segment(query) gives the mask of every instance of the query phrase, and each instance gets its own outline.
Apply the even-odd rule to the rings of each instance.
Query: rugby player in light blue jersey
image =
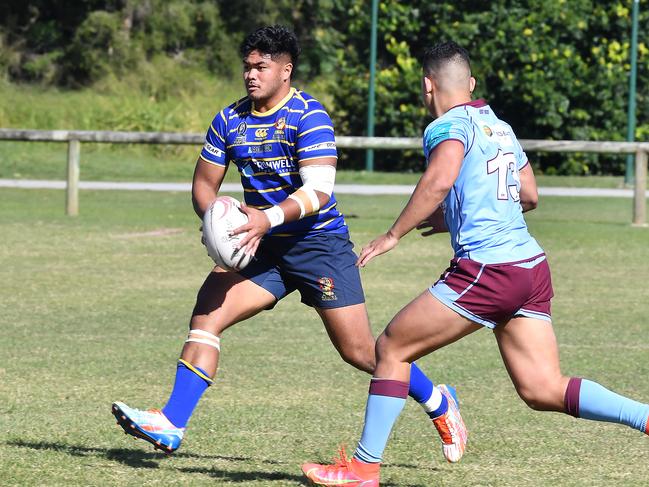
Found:
[[[274,306],[276,302],[295,290],[300,292],[303,303],[314,308],[321,318],[334,345],[344,360],[361,370],[372,373],[375,367],[374,340],[370,329],[360,277],[346,224],[333,193],[337,155],[333,125],[322,105],[309,95],[290,86],[299,52],[296,36],[283,26],[259,28],[242,42],[243,76],[248,96],[220,111],[213,119],[195,169],[192,194],[195,211],[200,218],[217,196],[228,165],[234,165],[240,175],[246,201],[242,209],[250,220],[234,233],[248,232],[240,246],[257,257],[240,272],[227,272],[217,267],[209,274],[199,292],[190,323],[190,330],[177,366],[175,383],[169,400],[162,410],[138,410],[119,402],[113,404],[113,414],[126,432],[149,442],[169,454],[179,447],[188,421],[202,394],[213,381],[217,369],[222,332],[230,326]],[[464,447],[458,441],[459,436],[448,431],[465,431],[451,387],[436,387],[413,363],[408,393],[421,404],[440,434],[449,461],[459,461]]]
[[[504,362],[519,395],[532,409],[563,412],[581,418],[625,424],[649,435],[649,405],[620,396],[589,380],[565,376],[561,373],[557,345],[550,316],[550,302],[553,295],[549,268],[544,252],[528,231],[522,213],[536,208],[538,195],[532,169],[510,126],[498,118],[484,100],[471,101],[475,80],[471,75],[468,53],[453,41],[430,48],[424,55],[422,89],[424,104],[436,119],[424,131],[424,152],[428,165],[405,208],[388,232],[369,243],[361,252],[357,265],[364,267],[375,257],[394,248],[402,237],[415,228],[425,229],[425,235],[448,230],[455,255],[449,267],[438,281],[402,309],[392,320],[377,341],[377,365],[370,387],[362,436],[352,459],[343,458],[335,465],[304,464],[302,468],[306,476],[316,485],[378,486],[381,459],[390,432],[404,405],[409,379],[410,362],[484,327],[493,330]]]

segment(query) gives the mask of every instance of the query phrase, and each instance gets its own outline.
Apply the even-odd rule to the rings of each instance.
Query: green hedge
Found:
[[[419,102],[420,70],[419,58],[426,47],[439,41],[453,39],[468,49],[472,57],[473,72],[478,80],[476,96],[485,97],[500,116],[511,124],[520,138],[594,140],[625,140],[626,134],[631,18],[631,2],[601,2],[585,0],[515,0],[434,2],[415,0],[406,3],[395,0],[381,0],[379,17],[379,52],[377,82],[376,134],[387,136],[419,136],[430,119]],[[339,29],[348,33],[345,46],[338,50],[339,74],[332,89],[336,106],[339,132],[356,134],[365,133],[370,21],[368,1],[340,2],[341,11]],[[548,173],[571,174],[620,174],[623,170],[623,159],[617,156],[573,155],[534,155],[540,169]],[[649,28],[649,2],[643,1],[641,6],[637,104],[638,118],[636,136],[637,140],[649,140],[649,51],[644,34]],[[419,154],[408,157],[380,152],[375,156],[378,169],[418,170],[424,165]],[[349,165],[361,168],[362,158],[352,157]]]
[[[279,22],[293,26],[304,48],[297,83],[328,94],[324,99],[340,134],[357,135],[365,134],[369,59],[370,4],[369,0],[262,0],[233,2],[229,0],[85,0],[79,3],[62,0],[7,1],[0,3],[0,74],[11,83],[31,83],[75,89],[93,87],[104,93],[113,80],[140,78],[139,89],[155,103],[167,103],[192,82],[182,80],[180,73],[226,79],[240,76],[238,45],[246,32],[262,24]],[[376,136],[419,136],[431,119],[420,104],[420,55],[426,47],[442,40],[454,39],[469,50],[478,82],[476,95],[486,98],[501,117],[511,123],[520,138],[594,140],[625,140],[632,0],[607,2],[587,0],[464,0],[443,2],[380,0],[377,88]],[[622,174],[624,158],[583,154],[533,155],[537,169],[549,174]],[[649,140],[649,49],[645,35],[649,28],[649,0],[641,0],[636,140]],[[376,153],[376,168],[381,170],[418,171],[424,166],[420,151]],[[363,152],[345,151],[340,162],[350,169],[364,167]],[[168,73],[174,73],[174,79],[163,80]]]

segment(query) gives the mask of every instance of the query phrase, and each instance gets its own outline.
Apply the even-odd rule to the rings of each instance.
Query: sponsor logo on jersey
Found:
[[[224,153],[223,151],[215,147],[208,142],[205,142],[204,146],[204,150],[210,154],[216,157],[221,157],[225,154]]]
[[[336,150],[336,146],[335,142],[324,142],[309,146],[303,149],[302,152],[309,152],[319,150],[332,149]]]
[[[256,168],[256,172],[262,172],[273,173],[271,172],[283,173],[289,171],[295,171],[297,168],[294,162],[289,158],[282,159],[271,161],[261,161],[254,159],[251,161]]]
[[[247,125],[245,121],[242,121],[237,127],[237,134],[241,136],[246,134],[247,129]]]
[[[261,140],[266,138],[268,133],[268,128],[260,128],[255,130],[255,139],[257,139]]]
[[[482,127],[485,134],[489,137],[491,137],[493,134],[493,132],[491,128],[487,125],[483,125],[483,127]]]
[[[248,147],[248,153],[251,154],[256,154],[261,153],[270,152],[274,149],[272,144],[263,144],[261,145]]]
[[[504,146],[513,146],[514,142],[512,137],[512,133],[507,126],[503,125],[499,125],[494,128],[494,135],[498,142]]]
[[[332,278],[328,277],[321,277],[318,281],[319,286],[322,291],[321,300],[324,301],[333,301],[338,299],[334,291],[334,282]]]

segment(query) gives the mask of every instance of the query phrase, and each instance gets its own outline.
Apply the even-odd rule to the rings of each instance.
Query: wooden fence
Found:
[[[72,216],[77,215],[79,210],[78,196],[80,172],[80,151],[82,142],[105,143],[117,143],[202,145],[204,141],[204,134],[151,132],[82,131],[9,129],[0,129],[0,140],[52,142],[68,142],[68,160],[66,194],[66,213]],[[635,175],[633,213],[633,226],[646,226],[646,189],[649,142],[578,141],[557,141],[520,139],[521,144],[526,151],[551,152],[570,152],[635,154]],[[389,150],[417,149],[421,148],[421,138],[396,138],[341,136],[336,138],[337,146],[341,148]]]

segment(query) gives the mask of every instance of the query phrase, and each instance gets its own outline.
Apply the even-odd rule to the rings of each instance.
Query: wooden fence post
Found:
[[[646,193],[647,175],[648,153],[642,150],[638,150],[636,153],[635,162],[635,175],[634,198],[633,226],[643,227],[647,227],[646,218]]]
[[[77,216],[79,211],[79,187],[80,165],[80,146],[81,144],[79,140],[70,140],[68,143],[68,156],[66,196],[66,214],[69,216]]]

